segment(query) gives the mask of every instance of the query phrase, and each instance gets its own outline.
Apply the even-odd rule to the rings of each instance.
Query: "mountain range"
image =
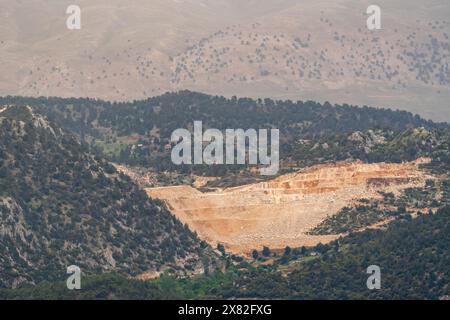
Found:
[[[368,0],[330,0],[317,2],[312,0],[207,0],[129,0],[126,4],[118,0],[76,1],[81,9],[82,30],[67,30],[65,9],[73,3],[68,0],[36,0],[32,2],[5,0],[0,5],[0,61],[3,71],[0,77],[0,95],[79,97],[99,98],[111,101],[130,101],[159,95],[167,91],[190,90],[223,95],[230,98],[234,95],[243,97],[306,100],[397,108],[419,114],[428,119],[450,121],[448,103],[450,96],[450,8],[446,0],[409,1],[404,0],[394,1],[380,0],[382,29],[371,31],[366,28],[367,8],[374,3]]]
[[[450,136],[448,124],[433,122],[407,112],[326,103],[213,96],[182,90],[141,101],[115,103],[92,99],[4,97],[0,99],[0,298],[49,298],[54,297],[72,299],[99,298],[302,298],[436,299],[445,298],[448,291],[448,205],[450,201]],[[225,129],[231,127],[280,128],[282,165],[279,177],[260,179],[247,165],[231,169],[219,166],[178,167],[171,165],[166,146],[172,129],[183,127],[191,129],[192,120],[203,120],[206,127]],[[231,197],[227,209],[233,214],[226,219],[245,219],[230,211],[250,212],[250,200],[286,216],[275,224],[265,219],[273,231],[296,225],[299,212],[294,206],[286,210],[288,202],[312,204],[316,194],[327,194],[327,202],[335,206],[314,216],[301,225],[304,238],[322,238],[323,242],[299,245],[298,230],[291,228],[292,247],[277,244],[274,237],[269,248],[263,240],[253,242],[245,251],[233,250],[224,240],[212,241],[210,236],[223,231],[230,221],[212,216],[214,212],[197,206],[203,201],[210,206],[225,208],[220,192]],[[365,281],[367,264],[378,264],[385,267],[386,291],[367,292]],[[85,288],[78,293],[65,291],[66,267],[73,264],[82,268]],[[233,240],[246,239],[246,234],[255,226],[263,229],[261,210],[252,213],[254,223],[245,228],[234,228]],[[170,191],[168,196],[158,196],[158,187],[180,185],[192,191],[190,197]],[[190,201],[181,214],[178,206],[179,201]],[[147,182],[135,177],[150,176]]]

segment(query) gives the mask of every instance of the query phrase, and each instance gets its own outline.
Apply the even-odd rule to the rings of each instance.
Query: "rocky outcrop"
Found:
[[[270,181],[231,188],[212,193],[203,193],[189,186],[183,186],[147,189],[147,193],[152,197],[165,200],[170,210],[182,221],[187,224],[203,238],[212,244],[223,243],[228,250],[238,253],[247,253],[256,248],[260,248],[264,245],[274,249],[290,246],[315,245],[320,242],[329,242],[339,235],[319,236],[306,235],[307,231],[319,224],[329,216],[335,214],[342,208],[351,204],[358,199],[379,197],[379,191],[398,193],[405,188],[423,185],[428,176],[418,168],[419,164],[429,160],[420,159],[414,162],[399,164],[347,162],[315,166],[295,173],[282,176]]]

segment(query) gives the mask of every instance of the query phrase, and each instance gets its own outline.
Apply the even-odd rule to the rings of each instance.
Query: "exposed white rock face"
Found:
[[[314,245],[320,242],[324,243],[335,239],[339,235],[313,236],[307,233],[330,216],[336,214],[343,208],[350,205],[359,199],[378,198],[380,191],[398,193],[406,188],[423,186],[429,177],[417,167],[430,159],[420,159],[414,162],[399,164],[348,162],[315,166],[295,173],[284,175],[270,181],[229,188],[215,192],[203,193],[189,186],[164,187],[147,189],[147,193],[153,198],[165,200],[169,208],[182,222],[186,223],[202,237],[214,246],[218,243],[224,244],[228,250],[238,253],[248,253],[253,249],[267,245],[275,249],[282,249],[286,246],[298,247],[305,245]]]

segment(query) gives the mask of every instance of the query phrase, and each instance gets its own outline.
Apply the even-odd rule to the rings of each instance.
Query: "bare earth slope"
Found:
[[[450,7],[448,0],[379,0],[375,3],[382,9],[382,30],[369,31],[366,26],[366,8],[374,3],[370,0],[156,0],[83,0],[75,1],[82,9],[82,29],[78,31],[67,30],[65,9],[74,2],[70,0],[37,0],[31,1],[1,0],[0,5],[0,95],[54,96],[71,97],[94,97],[109,100],[127,100],[144,98],[165,92],[186,89],[214,94],[315,101],[402,108],[436,120],[450,120],[448,104],[450,97]]]
[[[379,197],[378,191],[392,192],[396,193],[408,187],[422,186],[429,176],[417,168],[418,164],[426,160],[421,159],[414,162],[401,164],[365,164],[358,162],[344,162],[333,165],[322,165],[309,168],[293,174],[285,175],[271,181],[226,189],[213,193],[203,193],[189,186],[154,188],[146,189],[149,196],[165,200],[169,208],[182,222],[186,223],[204,239],[213,245],[221,242],[230,252],[247,254],[253,249],[259,249],[263,246],[268,246],[273,249],[281,249],[287,246],[296,247],[328,242],[338,237],[338,235],[324,236],[311,236],[306,233],[331,215],[358,199]]]

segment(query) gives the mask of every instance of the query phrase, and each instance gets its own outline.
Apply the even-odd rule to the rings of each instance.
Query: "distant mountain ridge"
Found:
[[[67,30],[66,25],[68,1],[42,0],[28,1],[4,0],[0,5],[0,62],[3,66],[0,78],[0,95],[87,97],[125,101],[161,94],[167,91],[188,90],[231,96],[236,95],[257,98],[296,99],[398,108],[418,113],[427,118],[450,120],[448,104],[450,96],[450,7],[447,0],[378,0],[376,4],[381,8],[382,29],[373,31],[366,29],[367,8],[374,3],[370,0],[216,0],[128,0],[126,4],[119,0],[77,0],[81,10],[82,30]]]
[[[369,145],[373,149],[375,142],[363,142],[352,141],[350,135],[374,130],[381,136],[377,138],[387,142],[405,130],[422,127],[428,130],[447,130],[450,126],[446,123],[436,123],[404,111],[345,105],[322,104],[311,101],[302,101],[238,98],[228,98],[187,91],[169,93],[145,100],[121,103],[90,99],[4,97],[0,99],[0,104],[23,105],[30,105],[35,112],[43,115],[59,126],[71,132],[90,145],[92,151],[114,162],[151,167],[158,171],[173,170],[186,172],[191,169],[173,165],[170,158],[171,132],[179,128],[192,128],[194,121],[203,121],[204,129],[213,128],[223,130],[228,128],[257,129],[280,128],[280,156],[284,161],[293,162],[316,155],[319,160],[322,154],[330,154],[330,160],[343,160],[352,156],[366,161],[365,151]],[[222,175],[233,168],[229,167],[212,166],[208,167],[202,166],[198,172],[215,175]],[[328,140],[328,150],[313,147],[316,143],[325,146]],[[383,161],[388,155],[381,152],[376,161]]]

